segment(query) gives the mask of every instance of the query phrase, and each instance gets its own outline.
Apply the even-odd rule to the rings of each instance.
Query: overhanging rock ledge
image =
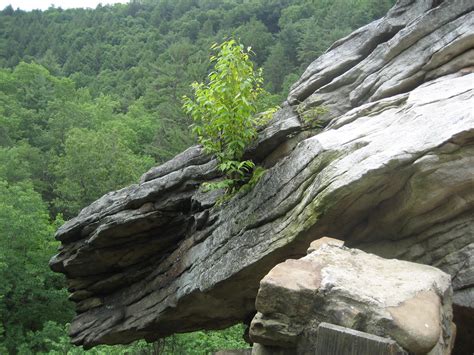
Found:
[[[346,241],[346,245],[383,256],[433,265],[450,274],[453,280],[455,321],[458,326],[459,348],[469,349],[474,323],[474,82],[474,3],[467,1],[404,1],[398,1],[385,17],[362,28],[336,43],[310,66],[291,90],[288,99],[267,127],[260,132],[258,144],[247,152],[249,156],[269,169],[252,191],[234,198],[223,206],[214,206],[217,196],[198,191],[201,183],[218,177],[215,161],[202,153],[200,147],[192,147],[165,164],[146,173],[139,184],[106,194],[60,228],[55,237],[63,243],[58,254],[51,259],[51,268],[66,275],[72,300],[76,302],[78,313],[70,325],[73,343],[89,348],[95,345],[125,343],[142,338],[151,340],[178,332],[225,327],[237,322],[250,320],[255,313],[255,299],[260,281],[271,268],[288,258],[303,256],[310,242],[323,235],[331,235]],[[329,111],[320,118],[326,127],[318,132],[307,126],[299,115],[323,104]]]

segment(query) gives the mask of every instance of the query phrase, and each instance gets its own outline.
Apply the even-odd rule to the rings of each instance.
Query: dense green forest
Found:
[[[166,160],[194,142],[189,129],[190,119],[182,110],[182,96],[190,94],[192,81],[203,81],[208,71],[211,44],[233,37],[252,47],[255,66],[263,69],[264,85],[268,93],[262,100],[261,107],[277,105],[284,99],[290,87],[309,63],[326,50],[332,42],[376,18],[383,16],[394,0],[133,0],[129,3],[86,9],[63,10],[59,8],[28,12],[6,7],[0,14],[0,353],[20,353],[83,354],[83,350],[69,345],[66,326],[74,314],[73,304],[68,301],[63,278],[49,271],[47,263],[58,247],[52,236],[56,228],[102,194],[134,182],[149,168]],[[219,332],[199,332],[172,337],[156,344],[135,343],[129,346],[99,347],[87,353],[93,354],[128,353],[204,354],[217,349],[246,346],[241,337],[242,325]]]

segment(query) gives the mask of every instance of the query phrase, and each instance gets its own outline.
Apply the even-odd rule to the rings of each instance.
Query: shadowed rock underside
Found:
[[[467,1],[398,1],[385,17],[362,28],[336,43],[324,54],[312,63],[291,90],[288,99],[269,124],[260,131],[258,143],[247,151],[247,156],[269,169],[253,190],[237,196],[223,206],[214,206],[220,192],[204,193],[199,190],[200,183],[220,178],[215,161],[196,146],[144,174],[140,183],[105,195],[59,229],[56,238],[62,242],[59,252],[50,262],[51,268],[66,275],[72,300],[77,304],[77,315],[71,323],[71,336],[74,343],[88,348],[100,344],[126,343],[141,338],[152,340],[175,333],[203,329],[219,329],[241,321],[249,321],[255,312],[255,299],[260,281],[271,268],[285,259],[304,255],[310,241],[324,235],[331,235],[346,241],[346,245],[384,256],[433,265],[450,274],[453,279],[455,320],[461,334],[472,334],[474,299],[474,40],[474,3]],[[327,114],[311,118],[311,108],[319,105],[327,107]],[[322,123],[324,129],[312,129],[312,119]]]

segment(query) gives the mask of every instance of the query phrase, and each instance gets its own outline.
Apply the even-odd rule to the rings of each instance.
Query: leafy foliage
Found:
[[[213,71],[208,75],[209,83],[193,83],[194,99],[185,96],[183,106],[185,110],[194,119],[193,132],[197,134],[198,140],[206,152],[215,155],[218,161],[218,168],[226,175],[226,179],[217,183],[210,183],[205,186],[206,189],[223,188],[231,192],[235,191],[252,171],[256,165],[250,160],[240,161],[246,148],[257,137],[257,126],[263,122],[263,116],[256,115],[258,98],[263,91],[262,87],[263,79],[261,70],[256,72],[249,56],[250,48],[244,49],[243,45],[232,39],[211,47],[218,53],[210,58],[214,66]]]
[[[46,207],[38,193],[34,191],[31,183],[25,182],[10,184],[4,181],[0,181],[0,281],[0,323],[3,331],[0,335],[3,339],[2,344],[8,351],[14,353],[19,345],[26,342],[26,330],[39,331],[47,320],[62,323],[68,320],[73,315],[67,303],[67,294],[63,288],[62,279],[59,275],[53,273],[46,267],[49,257],[55,250],[58,245],[51,239],[55,228],[50,222]]]
[[[210,57],[215,67],[209,75],[209,84],[193,82],[194,100],[184,95],[184,109],[194,119],[193,132],[197,134],[199,142],[208,153],[215,154],[219,161],[221,171],[227,171],[232,170],[237,171],[250,167],[247,162],[237,162],[242,156],[245,148],[257,135],[256,127],[258,123],[255,116],[257,99],[262,90],[261,86],[263,81],[261,71],[255,73],[253,63],[249,60],[249,47],[246,51],[242,45],[232,39],[219,45],[213,45],[212,48],[218,50],[217,55]]]
[[[121,187],[137,180],[142,172],[153,166],[154,162],[151,157],[136,155],[132,150],[131,146],[136,140],[135,132],[119,126],[111,129],[104,129],[97,131],[82,129],[71,129],[64,145],[64,154],[58,157],[53,172],[57,179],[55,190],[57,197],[54,201],[56,208],[69,216],[73,215],[79,211],[81,207],[85,206],[110,190],[110,186]]]
[[[192,333],[174,335],[163,340],[159,345],[159,350],[164,354],[182,354],[205,355],[212,353],[218,350],[242,349],[250,347],[243,339],[244,326],[240,324],[221,331],[199,331]]]

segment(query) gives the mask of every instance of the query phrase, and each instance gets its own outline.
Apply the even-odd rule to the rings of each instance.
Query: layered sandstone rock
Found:
[[[469,1],[398,1],[386,17],[366,26],[338,42],[311,65],[291,90],[288,100],[267,127],[260,132],[258,143],[247,152],[248,156],[269,169],[252,191],[237,196],[224,205],[214,206],[219,193],[202,193],[198,188],[202,182],[219,178],[215,161],[202,153],[200,147],[192,147],[169,162],[146,173],[140,183],[103,196],[58,230],[56,238],[62,242],[59,253],[50,262],[52,269],[67,276],[71,297],[77,304],[78,314],[72,322],[71,335],[74,343],[89,347],[99,344],[125,343],[140,338],[151,340],[174,333],[206,328],[219,328],[250,319],[255,313],[255,299],[260,279],[277,264],[288,258],[303,255],[311,240],[323,235],[332,235],[352,246],[386,257],[402,259],[436,266],[453,276],[455,320],[459,323],[459,334],[469,334],[473,322],[474,168],[473,49],[474,29],[473,3]],[[321,104],[328,109],[323,117],[311,117],[313,106]],[[314,130],[311,120],[324,121],[325,129]]]

